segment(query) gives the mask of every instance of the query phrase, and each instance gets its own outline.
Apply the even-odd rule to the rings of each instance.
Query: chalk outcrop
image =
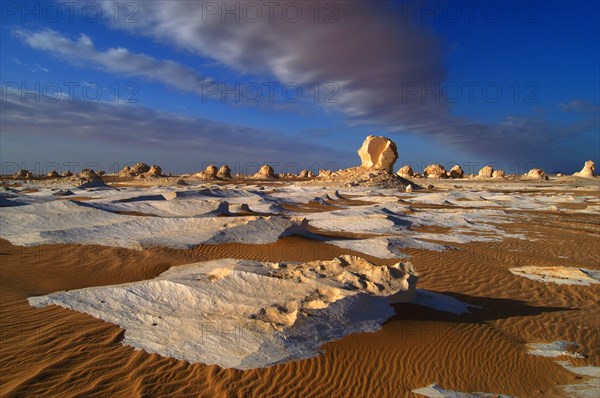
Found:
[[[29,304],[38,307],[57,305],[82,312],[118,325],[125,330],[124,344],[153,353],[194,363],[215,364],[225,368],[249,369],[268,366],[276,363],[314,356],[323,344],[351,333],[377,330],[395,312],[390,304],[396,302],[416,302],[418,298],[416,288],[417,274],[409,262],[399,262],[393,265],[376,265],[359,257],[345,255],[329,261],[316,261],[304,263],[272,263],[233,259],[222,259],[173,267],[154,279],[118,285],[95,287],[59,292],[43,296],[29,298]],[[203,342],[209,332],[205,325],[218,325],[226,330],[243,330],[244,338],[232,345],[232,333],[210,332],[210,345]]]
[[[77,175],[80,178],[88,180],[93,180],[99,178],[99,177],[96,172],[92,169],[88,168],[84,169]]]
[[[122,177],[132,177],[139,176],[143,174],[145,174],[151,171],[151,166],[148,165],[142,162],[139,162],[134,165],[130,167],[126,165],[121,171],[119,171],[118,175]]]
[[[446,170],[442,165],[438,164],[434,164],[426,167],[423,174],[425,178],[447,178],[447,174]]]
[[[217,173],[217,177],[221,179],[232,179],[231,170],[228,165],[222,165],[219,169]]]
[[[360,166],[340,170],[333,172],[326,170],[321,170],[315,183],[322,184],[325,182],[331,185],[348,187],[361,186],[375,186],[385,188],[392,188],[405,190],[410,181],[393,172],[393,166],[398,157],[395,143],[387,138],[378,136],[368,136],[358,151],[361,161]],[[415,189],[420,187],[413,184]],[[307,180],[307,184],[313,183]]]
[[[394,164],[398,158],[397,149],[395,143],[386,137],[369,135],[367,137],[358,151],[362,163],[361,166],[366,169],[379,169],[391,172]]]
[[[272,179],[276,177],[274,170],[270,165],[263,165],[258,172],[253,175],[252,178],[259,179]]]
[[[502,170],[494,170],[492,174],[492,178],[504,178],[506,175],[504,171]]]
[[[580,177],[590,178],[595,176],[595,163],[591,160],[589,160],[585,162],[584,166],[580,172],[577,172],[572,175]]]
[[[543,170],[539,168],[534,168],[522,176],[526,179],[548,179],[547,175],[545,174],[544,170]]]
[[[464,172],[462,168],[458,165],[454,165],[448,173],[448,176],[451,178],[455,178],[455,179],[464,177]]]
[[[405,178],[409,178],[414,176],[414,172],[411,166],[409,165],[404,165],[398,170],[397,175],[398,175]]]
[[[477,177],[482,178],[492,178],[494,170],[492,166],[487,165],[480,169]]]
[[[32,173],[27,170],[20,170],[20,171],[16,173],[13,177],[15,179],[21,180],[30,179],[33,177]]]
[[[312,171],[308,170],[301,170],[299,174],[298,173],[298,177],[303,178],[311,178],[315,177],[314,173]]]

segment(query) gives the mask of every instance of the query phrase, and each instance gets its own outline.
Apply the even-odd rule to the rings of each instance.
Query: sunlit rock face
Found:
[[[426,167],[423,174],[425,178],[447,178],[447,174],[446,169],[442,166],[438,164],[434,164]]]
[[[361,167],[369,169],[380,169],[392,172],[393,166],[398,158],[397,148],[394,142],[387,138],[382,136],[373,136],[371,135],[366,138],[358,152],[362,162]]]
[[[584,166],[580,172],[578,172],[574,173],[574,176],[590,178],[595,176],[595,164],[593,161],[589,160],[585,162]]]
[[[222,367],[244,369],[263,367],[289,360],[315,356],[321,344],[352,333],[377,330],[393,313],[392,302],[410,302],[416,300],[416,274],[411,264],[400,262],[390,266],[379,266],[355,256],[343,256],[329,261],[317,261],[305,263],[271,263],[232,259],[224,259],[173,267],[154,279],[126,284],[59,292],[29,299],[30,304],[37,307],[56,305],[83,312],[118,325],[126,330],[123,343],[146,351],[195,363],[216,364]]]

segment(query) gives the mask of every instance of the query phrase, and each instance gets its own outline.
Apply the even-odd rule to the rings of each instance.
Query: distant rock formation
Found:
[[[589,161],[586,161],[584,166],[582,170],[573,174],[575,176],[581,177],[590,178],[595,176],[595,163],[591,160],[587,160]]]
[[[411,166],[409,165],[405,165],[399,169],[397,173],[399,176],[407,178],[408,177],[412,177],[414,176],[414,172]]]
[[[448,173],[448,176],[451,178],[463,178],[464,176],[464,172],[462,168],[458,165],[454,165]]]
[[[139,162],[135,164],[135,165],[131,167],[130,172],[131,173],[135,174],[133,175],[138,175],[150,171],[150,166],[144,163],[140,162]]]
[[[369,135],[365,140],[358,152],[362,162],[361,167],[368,169],[379,169],[391,172],[394,164],[398,158],[397,149],[395,143],[386,137]]]
[[[548,177],[545,173],[544,170],[538,168],[534,168],[522,176],[526,179],[548,179]]]
[[[492,166],[487,165],[480,169],[477,177],[482,178],[492,178],[494,170]]]
[[[92,169],[88,168],[84,169],[78,174],[78,177],[86,179],[93,179],[98,178],[98,176],[96,172]]]
[[[62,173],[63,178],[64,177],[69,177],[73,176],[73,173],[69,170],[68,170]]]
[[[444,167],[439,164],[434,164],[426,167],[423,174],[425,178],[447,178],[447,173]]]
[[[212,178],[216,178],[217,176],[218,170],[216,166],[212,164],[207,166],[204,172],[205,176]]]
[[[57,178],[61,176],[55,171],[57,170],[53,170],[47,173],[47,177],[52,178]]]
[[[320,169],[322,170],[319,170],[318,177],[327,177],[332,175],[334,173],[330,170],[324,169]]]
[[[504,171],[502,170],[494,170],[492,174],[492,178],[504,178],[506,175]]]
[[[30,179],[33,177],[32,173],[27,170],[21,170],[15,174],[13,178],[16,179]]]
[[[217,177],[221,179],[231,179],[232,177],[230,168],[226,165],[222,165],[219,169],[217,173]]]
[[[263,165],[258,172],[253,175],[252,178],[259,179],[271,179],[276,177],[273,168],[269,165]]]
[[[141,162],[139,162],[134,165],[130,167],[126,165],[118,174],[119,176],[124,177],[130,176],[131,177],[139,176],[143,174],[146,176],[156,176],[156,169],[151,172],[152,167],[159,167],[157,168],[160,169],[160,167],[156,166],[150,166]],[[162,176],[162,170],[160,174]],[[151,174],[145,174],[149,172]]]
[[[298,175],[298,177],[305,178],[311,178],[315,177],[314,173],[312,171],[308,170],[302,170]]]
[[[219,169],[213,164],[211,164],[207,166],[205,170],[194,174],[193,176],[199,178],[207,180],[210,180],[218,178],[217,174],[218,174]]]
[[[148,172],[142,174],[146,177],[160,177],[164,174],[162,174],[162,169],[161,167],[156,165],[152,165],[148,171]]]

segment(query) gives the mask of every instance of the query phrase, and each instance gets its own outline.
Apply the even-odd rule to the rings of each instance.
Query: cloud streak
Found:
[[[142,77],[152,81],[156,81],[171,87],[187,92],[192,92],[201,95],[206,89],[206,85],[212,82],[211,79],[186,66],[170,60],[162,60],[140,53],[133,53],[122,47],[115,47],[104,50],[97,49],[90,37],[82,33],[75,41],[53,30],[45,30],[37,32],[21,29],[16,29],[14,33],[22,42],[34,49],[50,53],[73,64],[86,64],[111,73]]]
[[[337,2],[336,23],[315,22],[312,17],[312,3],[293,2],[302,7],[303,18],[293,23],[276,13],[273,21],[264,15],[257,21],[248,20],[242,13],[239,21],[219,9],[215,15],[203,2],[176,1],[172,2],[137,2],[136,23],[110,22],[114,27],[147,37],[214,60],[241,73],[261,73],[276,77],[280,82],[292,81],[307,85],[313,82],[335,82],[339,88],[339,103],[327,105],[344,113],[349,123],[394,133],[424,135],[449,146],[479,154],[507,158],[530,157],[543,145],[574,137],[582,132],[598,129],[598,118],[591,115],[570,125],[557,126],[540,118],[525,119],[508,116],[502,123],[488,124],[453,116],[451,104],[443,100],[421,101],[428,94],[423,91],[443,84],[446,78],[443,43],[428,30],[413,23],[399,11],[378,2]],[[572,111],[577,106],[572,104],[561,107],[566,111]],[[110,7],[112,3],[105,0],[104,7]],[[282,1],[280,10],[287,2]]]
[[[51,138],[68,146],[76,142],[105,142],[122,148],[131,148],[132,153],[137,153],[145,149],[179,152],[186,157],[191,155],[203,162],[257,162],[275,162],[282,165],[294,162],[305,167],[318,163],[321,167],[333,159],[345,158],[345,154],[320,144],[278,132],[225,123],[168,112],[159,111],[135,105],[106,102],[82,101],[68,99],[56,101],[26,101],[27,96],[12,91],[0,90],[1,99],[0,118],[0,132],[4,141],[9,141],[11,137],[22,136]],[[105,154],[108,159],[112,154]]]

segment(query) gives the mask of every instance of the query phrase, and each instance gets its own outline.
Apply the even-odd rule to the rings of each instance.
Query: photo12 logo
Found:
[[[24,103],[37,103],[44,102],[55,103],[63,101],[70,102],[74,102],[78,100],[98,102],[138,103],[139,85],[134,82],[117,82],[113,83],[108,86],[103,86],[96,82],[76,82],[37,82],[30,84],[23,82],[3,82],[1,86],[2,101],[16,101]]]
[[[79,19],[87,23],[97,23],[103,20],[107,20],[117,23],[135,23],[139,22],[139,5],[134,1],[108,1],[104,2],[88,1],[2,1],[0,4],[0,19],[2,23],[6,23],[10,21],[24,23],[46,23],[50,24],[62,22],[73,23]]]

